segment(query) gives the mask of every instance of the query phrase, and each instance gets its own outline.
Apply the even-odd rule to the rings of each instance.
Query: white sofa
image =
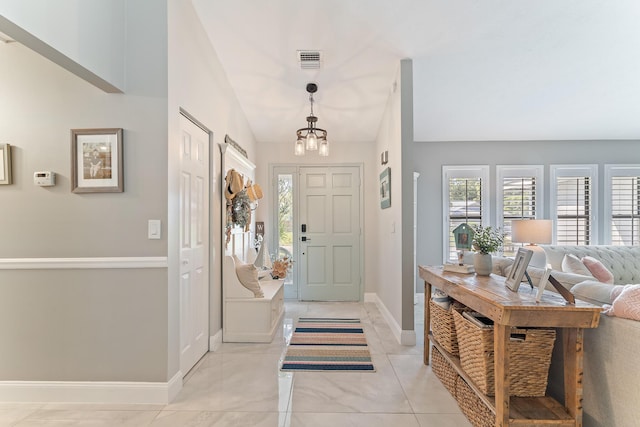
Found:
[[[640,401],[640,368],[638,364],[640,357],[640,322],[627,319],[601,315],[599,328],[584,330],[584,393],[583,397],[584,427],[640,427],[640,411],[637,406]],[[562,272],[562,260],[566,254],[574,254],[579,258],[590,256],[600,260],[614,275],[614,285],[635,284],[640,283],[640,247],[600,246],[542,246],[545,251],[547,259],[553,270],[551,274],[578,298],[599,305],[610,303],[610,292],[613,286],[596,281],[593,277]],[[549,393],[559,400],[563,401],[562,340],[557,340],[550,369]],[[494,269],[495,273],[504,274],[509,262],[498,260]],[[541,269],[531,267],[527,269],[535,284],[542,273]]]

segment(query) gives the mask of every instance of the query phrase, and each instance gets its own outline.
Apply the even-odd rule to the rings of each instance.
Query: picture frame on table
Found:
[[[521,283],[527,267],[530,261],[533,254],[533,251],[523,248],[519,248],[516,254],[515,259],[510,272],[505,281],[505,285],[512,291],[517,292]]]
[[[391,206],[391,184],[390,169],[388,166],[380,175],[380,202],[382,210]]]
[[[123,161],[123,128],[106,128],[102,129],[71,129],[71,189],[73,193],[95,193],[124,192]]]
[[[7,185],[12,184],[11,156],[11,148],[10,144],[0,144],[0,185]]]
[[[546,267],[544,272],[539,281],[537,287],[536,302],[540,302],[547,283],[551,273],[552,269],[548,267]]]

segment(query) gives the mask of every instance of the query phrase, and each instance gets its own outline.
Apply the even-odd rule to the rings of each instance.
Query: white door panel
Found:
[[[209,134],[180,114],[181,141],[180,148],[180,246],[180,334],[181,351],[180,356],[180,368],[183,374],[187,374],[194,365],[208,351],[208,323],[209,313],[208,309],[209,291],[209,175]]]

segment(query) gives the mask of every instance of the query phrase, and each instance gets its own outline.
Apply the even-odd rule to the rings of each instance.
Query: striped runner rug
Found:
[[[300,318],[294,331],[281,368],[282,371],[361,371],[375,372],[364,332],[359,318]]]

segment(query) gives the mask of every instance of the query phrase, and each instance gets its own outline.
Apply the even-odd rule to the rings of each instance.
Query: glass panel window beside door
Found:
[[[294,224],[293,217],[293,174],[279,174],[277,177],[278,199],[277,215],[278,215],[277,221],[278,233],[277,252],[273,257],[280,258],[287,256],[291,258],[293,251],[293,228]],[[285,285],[293,285],[293,272],[290,272],[285,279]]]

